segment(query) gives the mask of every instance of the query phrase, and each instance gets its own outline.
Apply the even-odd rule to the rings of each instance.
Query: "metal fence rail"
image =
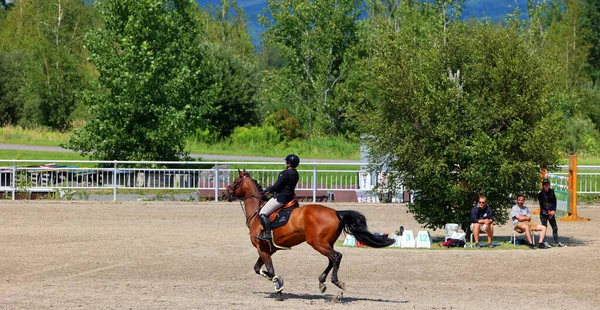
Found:
[[[577,173],[577,194],[600,194],[600,173]],[[561,190],[568,190],[568,173],[549,173],[548,178],[551,182],[554,188]],[[586,168],[582,168],[578,167],[578,169],[584,169]],[[588,170],[594,170],[592,169],[586,169]]]
[[[215,201],[219,199],[219,193],[225,190],[238,176],[238,170],[229,168],[233,165],[239,166],[260,164],[266,166],[272,165],[279,169],[246,169],[261,186],[266,187],[275,183],[283,167],[281,162],[274,163],[220,162],[135,162],[113,161],[54,161],[50,164],[36,166],[31,163],[45,163],[49,161],[19,160],[0,160],[0,192],[11,192],[14,200],[16,192],[32,192],[88,189],[92,190],[105,189],[113,189],[113,199],[117,200],[117,193],[118,189],[187,190],[214,190]],[[318,166],[332,166],[339,165],[360,167],[361,163],[350,164],[346,163],[309,163],[302,166],[312,166],[313,170],[299,170],[299,182],[296,190],[311,190],[315,202],[317,191],[355,191],[361,189],[359,183],[359,176],[371,174],[363,170],[319,170]],[[180,169],[176,168],[129,168],[134,165],[184,165],[191,168]],[[76,167],[83,162],[87,165],[92,164],[105,167]],[[213,165],[212,169],[200,168]]]
[[[117,192],[124,189],[139,190],[178,190],[209,191],[216,201],[225,189],[238,175],[237,168],[251,167],[251,165],[272,166],[272,169],[246,169],[263,188],[274,184],[283,166],[281,162],[165,162],[125,161],[80,161],[58,160],[48,164],[49,160],[0,160],[0,194],[10,192],[13,200],[16,193],[49,192],[72,190],[113,190],[113,200],[117,200]],[[375,189],[381,192],[402,193],[405,189],[401,184],[393,185],[391,190],[386,188],[385,173],[368,171],[363,169],[367,164],[359,162],[351,163],[303,163],[300,168],[297,190],[312,192],[313,201],[316,201],[318,191],[361,191],[362,195]],[[578,194],[600,194],[600,172],[592,172],[578,173]],[[566,189],[568,182],[567,174],[562,172],[550,173],[551,182],[559,189]],[[346,170],[319,169],[324,166],[354,166],[358,169]],[[581,171],[591,171],[600,170],[600,166],[578,166]],[[154,167],[158,165],[184,167],[186,168],[143,168],[143,166]],[[77,165],[94,166],[96,167],[81,167]]]

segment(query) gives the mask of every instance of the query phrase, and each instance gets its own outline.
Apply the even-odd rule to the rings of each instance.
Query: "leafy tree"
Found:
[[[356,30],[362,2],[357,0],[345,1],[330,0],[316,1],[281,1],[273,0],[268,2],[267,14],[261,17],[261,21],[266,27],[264,38],[266,45],[276,47],[284,61],[284,67],[274,73],[280,76],[268,76],[269,81],[278,83],[268,85],[269,99],[275,102],[268,103],[278,108],[287,107],[291,114],[298,118],[308,131],[321,134],[333,132],[332,120],[337,118],[340,109],[344,109],[345,105],[336,100],[336,89],[345,77],[346,73],[341,71],[341,66],[349,48],[357,42]]]
[[[17,9],[10,10],[2,25],[0,32],[0,42],[5,50],[20,54],[25,73],[16,73],[23,77],[21,88],[26,88],[28,93],[34,94],[37,99],[17,103],[23,112],[20,116],[11,115],[11,122],[18,122],[24,125],[43,125],[58,129],[66,129],[70,127],[70,115],[74,108],[76,103],[75,93],[85,88],[89,79],[89,71],[85,69],[83,49],[83,33],[92,26],[92,13],[87,5],[81,0],[23,0],[14,2]]]
[[[21,118],[23,112],[24,102],[25,89],[23,86],[25,79],[23,68],[24,68],[23,57],[13,52],[0,52],[0,125],[13,124]]]
[[[102,91],[98,93],[85,92],[82,97],[89,106],[94,117],[82,130],[76,130],[66,147],[85,154],[91,153],[93,159],[118,160],[176,160],[185,156],[185,137],[199,127],[206,128],[206,122],[202,117],[213,110],[211,104],[217,90],[205,84],[207,70],[203,67],[205,54],[203,45],[204,35],[198,16],[197,5],[190,0],[105,0],[97,4],[105,28],[89,32],[86,37],[86,45],[92,62],[100,74],[98,81]]]
[[[206,36],[208,52],[206,53],[205,66],[208,71],[206,83],[214,85],[216,92],[212,103],[215,108],[209,113],[204,116],[207,123],[207,129],[213,134],[213,141],[230,135],[236,126],[257,125],[260,121],[257,112],[258,100],[256,94],[259,87],[260,78],[254,55],[254,48],[247,30],[247,18],[244,12],[237,4],[236,0],[222,0],[220,6],[212,6],[207,10],[199,13],[206,26],[207,32]]]
[[[212,42],[228,47],[245,62],[248,61],[253,61],[255,49],[252,43],[250,35],[248,31],[248,25],[247,17],[242,8],[238,5],[236,0],[221,0],[219,6],[210,6],[208,10],[203,12],[204,17],[207,21],[207,39]]]
[[[563,142],[563,147],[568,153],[595,154],[600,153],[600,136],[598,132],[600,116],[597,104],[598,92],[593,82],[593,71],[590,60],[590,51],[593,51],[593,36],[589,24],[590,13],[586,13],[586,8],[583,2],[578,0],[551,1],[544,14],[546,18],[541,48],[559,72],[556,76],[557,83],[550,100],[556,102],[563,115],[563,122],[570,124],[564,133]]]
[[[206,56],[206,69],[208,73],[205,82],[218,88],[215,92],[212,102],[214,109],[207,113],[204,118],[207,124],[207,128],[218,138],[229,136],[233,132],[234,128],[249,125],[256,125],[260,119],[257,113],[257,107],[258,103],[256,95],[260,80],[258,76],[258,71],[254,62],[244,61],[241,56],[235,54],[234,50],[225,45],[217,44],[219,45],[209,44]]]
[[[367,85],[372,113],[363,113],[364,131],[371,136],[370,146],[374,160],[404,174],[404,182],[415,194],[414,202],[408,206],[418,222],[430,228],[441,228],[447,222],[460,223],[464,230],[468,228],[470,211],[478,193],[485,193],[496,212],[497,222],[502,223],[507,220],[507,209],[512,205],[511,196],[517,193],[533,193],[537,188],[540,168],[551,167],[558,163],[561,129],[558,123],[560,117],[548,98],[553,85],[552,77],[555,73],[541,52],[531,50],[520,34],[520,29],[509,24],[505,27],[480,24],[465,30],[461,24],[448,26],[448,36],[429,29],[427,24],[416,23],[393,32],[383,30],[376,48],[377,52],[369,61],[369,81]],[[411,9],[411,14],[425,14]]]
[[[583,26],[586,30],[584,34],[586,41],[590,45],[590,49],[588,59],[590,73],[593,79],[594,83],[598,84],[600,77],[600,1],[596,0],[585,0],[585,3],[583,13],[585,18]]]

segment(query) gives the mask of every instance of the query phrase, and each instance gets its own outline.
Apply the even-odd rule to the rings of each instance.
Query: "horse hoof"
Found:
[[[279,293],[283,290],[283,287],[284,283],[283,278],[279,277],[280,276],[275,276],[272,281],[273,281],[275,291]]]
[[[325,284],[323,283],[319,283],[319,288],[321,293],[324,293],[325,292],[327,288]]]
[[[284,300],[282,296],[282,293],[281,292],[277,292],[275,299],[277,301],[282,301]]]
[[[338,287],[343,290],[345,290],[345,286],[344,282],[338,281],[332,281],[332,283]]]

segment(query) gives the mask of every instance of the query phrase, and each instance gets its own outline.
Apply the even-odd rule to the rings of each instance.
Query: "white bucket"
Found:
[[[458,232],[459,224],[449,223],[445,225],[445,235],[447,236],[451,236],[453,233]]]

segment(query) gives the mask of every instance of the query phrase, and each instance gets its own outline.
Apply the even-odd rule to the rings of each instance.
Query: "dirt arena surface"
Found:
[[[253,268],[258,253],[251,246],[239,203],[192,203],[146,202],[128,203],[39,201],[31,202],[0,201],[0,309],[276,309],[519,309],[600,309],[600,207],[581,207],[579,214],[593,220],[586,223],[559,222],[560,234],[569,247],[544,250],[462,249],[456,250],[376,249],[336,247],[344,255],[338,277],[347,284],[341,302],[332,301],[340,291],[328,281],[328,291],[322,295],[318,289],[318,277],[327,265],[327,259],[305,244],[274,255],[275,272],[285,278],[284,301],[275,301],[271,282],[255,274]],[[402,205],[329,204],[336,209],[354,209],[366,214],[371,231],[393,232],[401,225],[416,232],[420,228]],[[511,232],[510,224],[496,228],[500,239],[507,240]],[[443,236],[443,231],[432,232],[433,238]]]

